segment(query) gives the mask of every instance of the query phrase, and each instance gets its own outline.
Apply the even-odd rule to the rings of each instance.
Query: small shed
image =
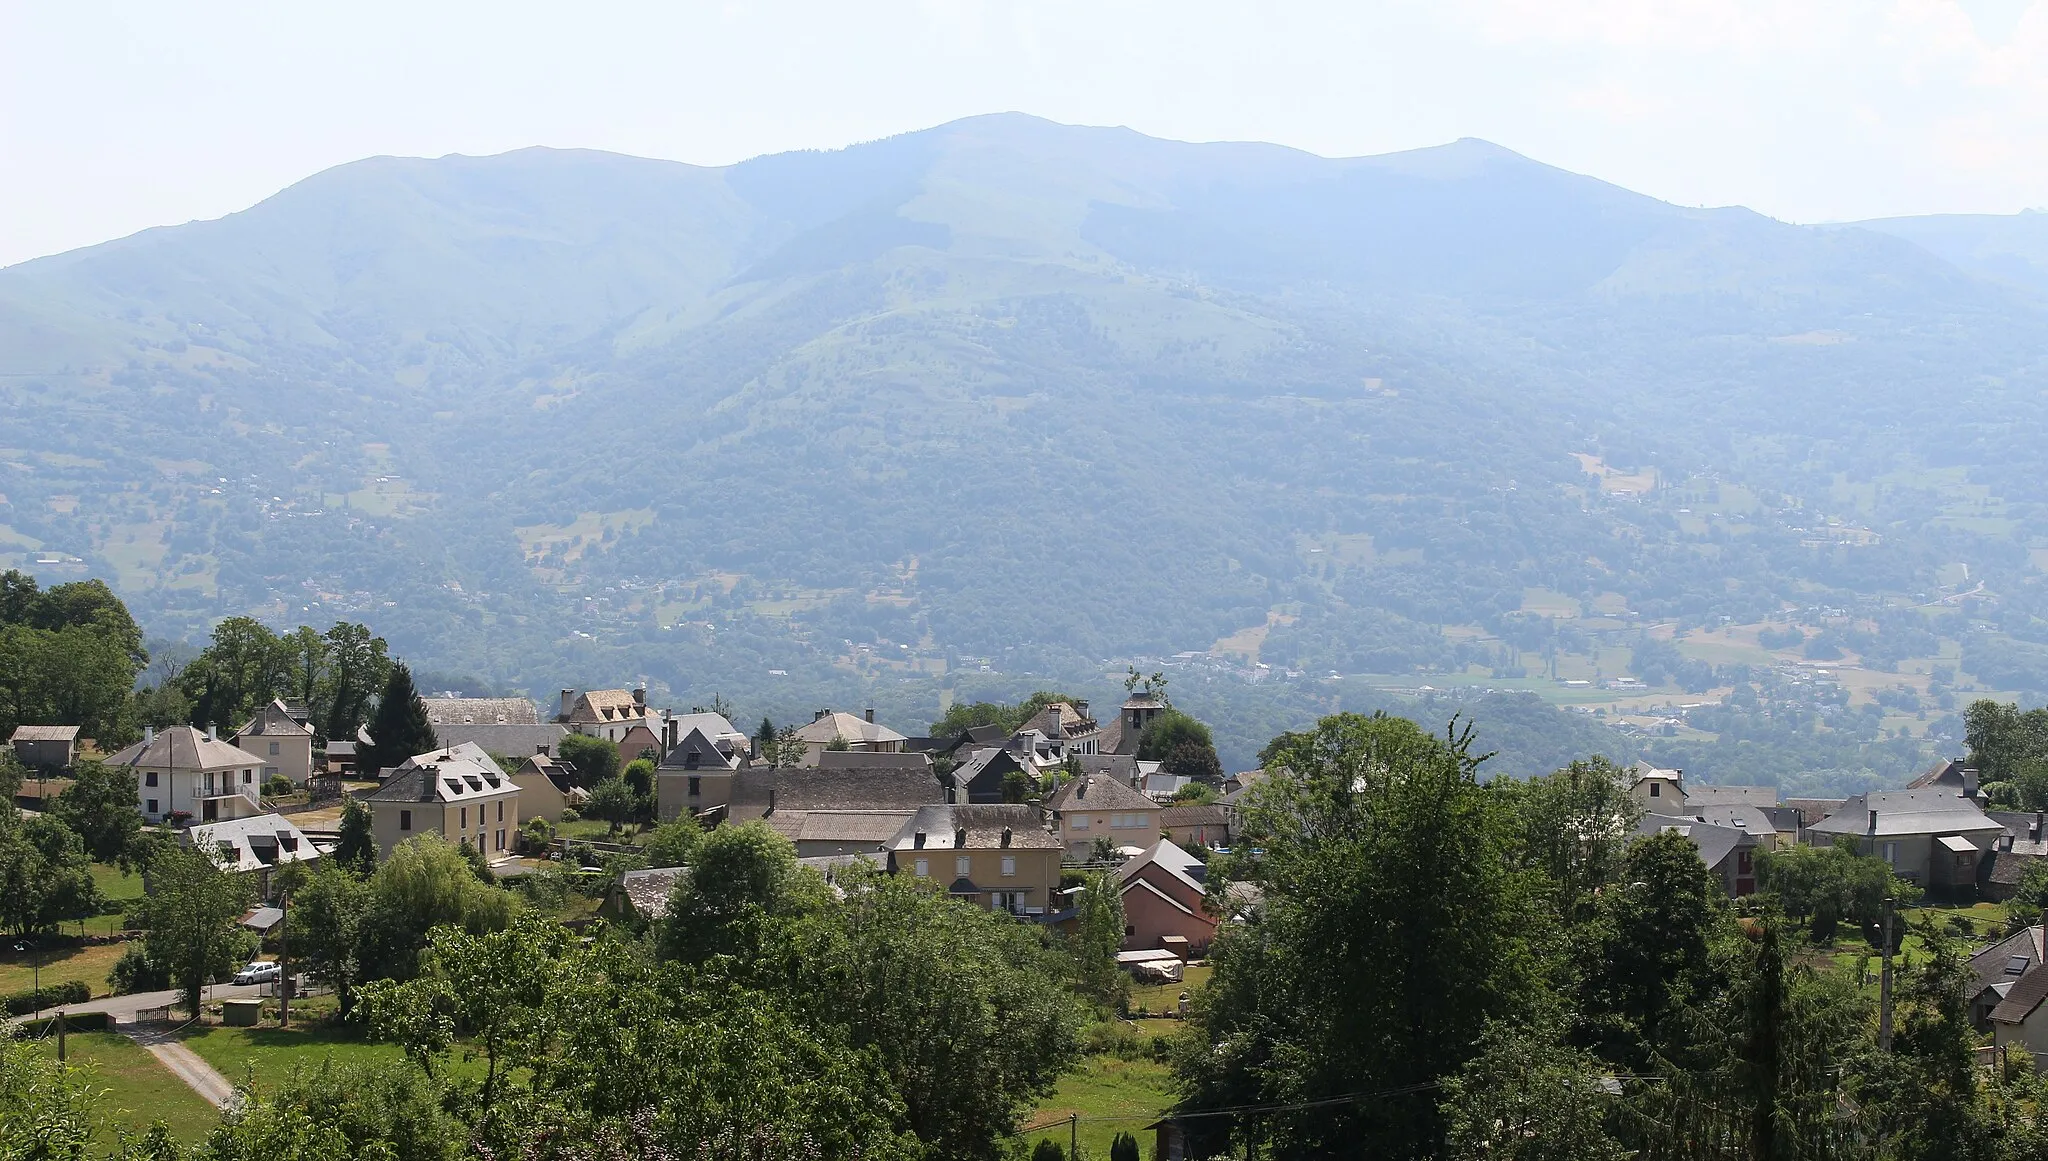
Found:
[[[19,761],[32,770],[54,771],[68,769],[75,759],[80,730],[77,725],[20,725],[13,731],[10,740]]]
[[[231,999],[222,1001],[223,1021],[228,1027],[253,1027],[258,1025],[262,1003],[261,999]]]
[[[1165,949],[1144,949],[1117,953],[1117,965],[1139,979],[1158,982],[1179,982],[1183,977],[1184,961],[1177,953]]]

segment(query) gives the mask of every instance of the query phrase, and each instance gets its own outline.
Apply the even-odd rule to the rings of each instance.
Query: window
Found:
[[[159,785],[157,772],[152,771],[145,774],[145,786],[150,787],[155,787]]]
[[[1006,877],[1014,876],[1016,872],[1016,860],[1014,856],[1004,856],[1001,861],[1001,874]]]
[[[280,755],[280,744],[275,741],[271,741],[268,747],[268,756],[275,757]]]
[[[1897,866],[1898,842],[1883,842],[1882,847],[1882,858],[1888,865]]]
[[[1074,830],[1084,830],[1088,829],[1088,819],[1082,815],[1072,816],[1070,823],[1070,827]]]
[[[968,877],[971,872],[971,859],[968,855],[956,856],[956,877]]]
[[[1661,787],[1659,783],[1653,781],[1649,783],[1648,790],[1649,797],[1656,798],[1661,797]]]
[[[245,785],[253,783],[253,779],[254,773],[253,769],[244,769],[242,772],[242,781]]]
[[[501,828],[495,831],[495,850],[502,852],[505,848],[505,830]]]
[[[467,806],[460,808],[460,814],[459,829],[467,830]]]
[[[698,776],[690,776],[688,779],[688,786],[687,791],[689,796],[694,797],[699,796],[701,791],[701,778]]]
[[[146,807],[146,813],[152,815],[156,815],[160,813],[159,806],[159,800],[153,798],[147,800]]]
[[[504,803],[501,799],[496,805],[496,821],[501,822],[504,820]],[[502,849],[502,843],[500,843],[500,849]]]
[[[412,828],[412,812],[409,810],[401,810],[399,814],[399,829],[402,831],[410,831]]]
[[[1966,868],[1972,865],[1975,857],[1973,853],[1957,853],[1955,856],[1955,865],[1959,868]]]
[[[921,858],[915,860],[915,874],[919,877],[929,877],[929,863],[927,859]]]

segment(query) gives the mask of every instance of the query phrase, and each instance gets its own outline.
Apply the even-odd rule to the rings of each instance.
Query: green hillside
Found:
[[[221,614],[252,611],[278,623],[363,619],[426,669],[514,689],[651,677],[683,704],[719,693],[780,713],[866,699],[919,724],[949,696],[1115,673],[1138,657],[1172,666],[1213,716],[1245,721],[1226,762],[1333,703],[1523,691],[1599,715],[1554,714],[1544,727],[1732,778],[1892,779],[1941,746],[1955,690],[2048,690],[2048,611],[2034,548],[2048,545],[2038,466],[2048,332],[2035,294],[1906,229],[1799,228],[1736,209],[1684,210],[1472,140],[1390,157],[1330,160],[1267,145],[1190,145],[1006,114],[832,152],[779,155],[716,170],[574,150],[355,163],[317,175],[250,209],[0,271],[0,567],[110,576],[155,633],[193,637]],[[1853,666],[1812,685],[1807,639]]]

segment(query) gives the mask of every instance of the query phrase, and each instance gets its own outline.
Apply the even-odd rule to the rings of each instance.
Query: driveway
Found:
[[[134,1028],[126,1032],[130,1038],[150,1052],[161,1063],[199,1095],[217,1108],[227,1108],[233,1105],[236,1095],[234,1086],[207,1062],[182,1044],[176,1035],[166,1030]]]

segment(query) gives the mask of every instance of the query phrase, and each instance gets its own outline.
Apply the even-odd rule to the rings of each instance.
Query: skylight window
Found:
[[[2024,974],[2030,965],[2031,961],[2030,957],[2025,955],[2013,955],[2007,961],[2004,968],[2004,974],[2016,976]]]

